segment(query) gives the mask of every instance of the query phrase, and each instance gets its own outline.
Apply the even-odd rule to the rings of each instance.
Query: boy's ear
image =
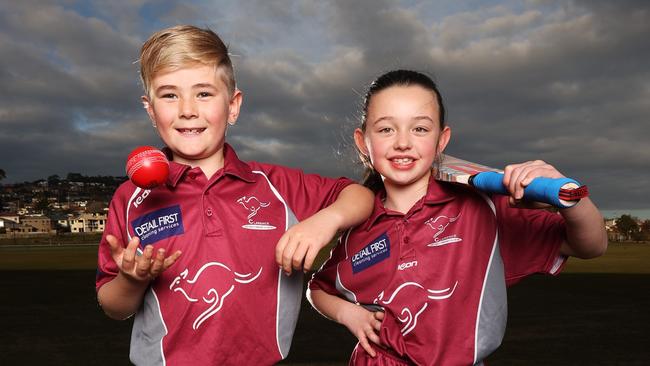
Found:
[[[369,150],[367,146],[365,141],[365,137],[363,132],[360,128],[356,128],[354,132],[354,140],[356,145],[360,152],[364,154],[365,155],[369,155]]]
[[[152,123],[153,127],[156,127],[155,114],[153,110],[153,108],[149,99],[147,96],[143,96],[142,95],[141,100],[146,111]]]
[[[243,101],[243,92],[236,88],[230,100],[229,107],[228,124],[233,125],[235,124],[239,115],[241,106]]]
[[[437,154],[441,154],[445,149],[449,142],[451,137],[451,129],[449,126],[445,126],[441,132],[440,133],[438,140],[438,145]]]

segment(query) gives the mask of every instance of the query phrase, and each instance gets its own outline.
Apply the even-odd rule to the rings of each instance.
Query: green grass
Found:
[[[0,270],[44,270],[95,269],[97,262],[97,244],[83,244],[69,245],[63,244],[61,245],[31,245],[27,246],[15,245],[0,246]],[[650,243],[619,243],[615,242],[610,244],[607,252],[604,256],[589,260],[583,260],[576,258],[569,259],[562,273],[611,273],[650,274]],[[329,254],[328,250],[322,250],[315,262],[314,269],[318,269],[324,260],[328,258]]]
[[[570,257],[562,273],[616,273],[639,274],[650,274],[650,243],[623,243],[613,242],[609,244],[607,252],[602,256],[597,258],[585,260]]]

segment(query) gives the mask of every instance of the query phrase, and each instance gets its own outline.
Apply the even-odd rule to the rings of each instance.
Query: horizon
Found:
[[[244,102],[238,123],[228,130],[228,140],[241,159],[274,163],[328,176],[359,177],[351,135],[358,124],[364,91],[372,80],[390,69],[405,68],[428,72],[440,87],[453,136],[446,153],[498,169],[508,164],[540,159],[554,165],[561,173],[588,186],[593,200],[601,210],[646,210],[650,205],[650,151],[647,147],[650,109],[650,2],[634,0],[608,1],[563,0],[557,1],[471,0],[461,1],[389,0],[273,2],[254,0],[244,2],[159,0],[120,2],[49,0],[45,1],[4,1],[0,11],[0,82],[8,93],[0,101],[0,156],[13,157],[0,163],[7,176],[2,182],[26,182],[72,170],[87,175],[123,175],[126,157],[138,145],[162,145],[142,106],[137,60],[142,43],[155,31],[177,24],[193,24],[215,30],[229,47]]]

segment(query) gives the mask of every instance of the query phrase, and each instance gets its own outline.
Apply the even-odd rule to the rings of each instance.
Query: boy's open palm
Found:
[[[328,215],[323,210],[317,213],[305,220],[293,226],[286,231],[280,239],[276,247],[276,261],[284,271],[285,273],[290,274],[293,269],[298,270],[309,271],[319,251],[329,243],[337,233],[338,228],[332,222]]]
[[[147,282],[152,280],[172,265],[180,256],[182,252],[178,251],[171,255],[165,258],[165,248],[159,248],[154,257],[154,247],[148,244],[144,249],[142,255],[137,255],[137,248],[139,247],[140,241],[138,237],[133,237],[125,248],[121,242],[114,235],[107,235],[106,239],[110,247],[113,259],[122,273],[127,277],[140,282]]]

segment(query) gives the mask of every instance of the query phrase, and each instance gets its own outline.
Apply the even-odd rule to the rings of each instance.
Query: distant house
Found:
[[[107,216],[106,214],[94,213],[83,213],[69,220],[70,231],[74,233],[101,232],[103,232],[105,228]]]
[[[49,217],[42,215],[27,215],[22,217],[21,216],[20,224],[27,225],[35,228],[37,230],[34,232],[45,233],[53,233],[53,228],[51,220]]]

